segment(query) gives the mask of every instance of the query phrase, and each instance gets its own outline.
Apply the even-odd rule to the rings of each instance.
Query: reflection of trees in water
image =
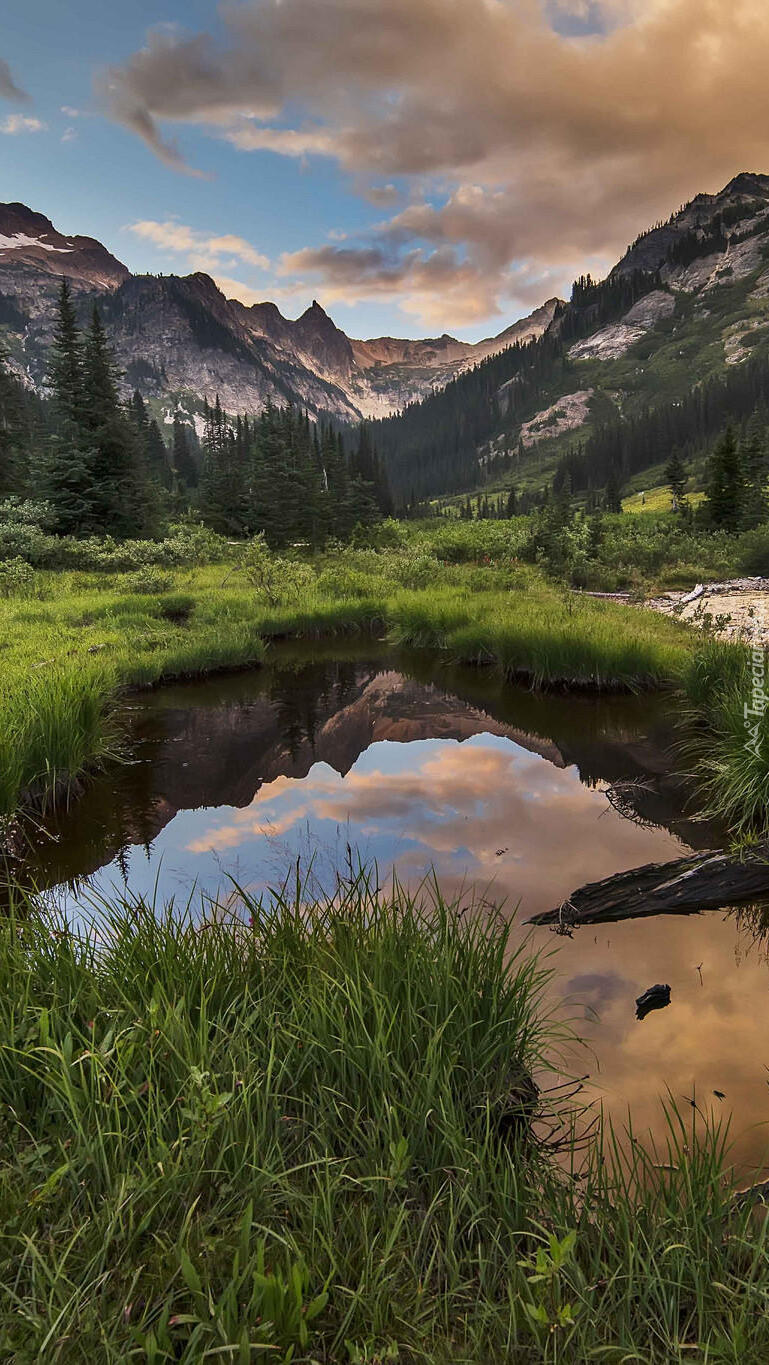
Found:
[[[655,795],[655,788],[647,782],[636,780],[617,781],[604,788],[604,793],[609,804],[622,818],[631,822],[644,829],[654,829],[658,827],[658,822],[645,816],[642,812],[643,806],[649,795]]]
[[[292,760],[296,761],[305,742],[313,750],[318,727],[327,717],[330,709],[340,710],[357,696],[362,681],[368,681],[371,670],[363,670],[353,661],[319,661],[276,672],[272,680],[269,695],[277,711],[281,734]],[[328,707],[333,698],[335,704],[332,708]]]

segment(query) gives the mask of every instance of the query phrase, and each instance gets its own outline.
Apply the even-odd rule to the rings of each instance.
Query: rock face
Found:
[[[146,398],[160,400],[159,410],[170,421],[177,404],[193,416],[217,395],[228,412],[260,412],[268,401],[279,404],[291,401],[315,414],[325,412],[346,420],[389,415],[483,359],[515,343],[543,334],[553,317],[557,299],[493,337],[472,345],[448,336],[423,341],[377,338],[366,341],[351,340],[338,328],[316,300],[297,320],[285,319],[273,302],[248,306],[226,298],[208,275],[134,276],[94,238],[61,235],[47,218],[18,203],[0,205],[0,331],[10,344],[12,369],[28,385],[44,392],[57,295],[62,275],[69,278],[78,311],[85,320],[92,302],[98,302],[128,390],[138,387]]]

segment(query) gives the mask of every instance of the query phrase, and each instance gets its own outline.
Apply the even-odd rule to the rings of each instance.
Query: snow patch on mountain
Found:
[[[18,233],[11,236],[0,235],[0,249],[18,249],[26,247],[38,247],[51,252],[56,252],[60,254],[72,254],[73,247],[57,247],[49,244],[38,238],[30,237],[23,233]]]

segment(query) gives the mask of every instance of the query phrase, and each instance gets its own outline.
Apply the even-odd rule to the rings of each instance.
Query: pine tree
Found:
[[[165,445],[157,421],[149,416],[145,402],[141,394],[137,388],[128,402],[127,408],[129,417],[138,436],[142,454],[145,475],[157,489],[170,490],[172,483],[171,470]]]
[[[50,383],[60,417],[78,427],[83,417],[83,354],[82,339],[76,318],[68,279],[63,276],[59,293],[57,321],[54,328],[50,374]]]
[[[102,531],[94,478],[95,453],[84,427],[84,379],[82,338],[75,315],[68,281],[63,277],[59,293],[57,320],[55,326],[49,379],[59,427],[46,444],[40,470],[40,492],[53,508],[54,528],[62,534],[85,536]]]
[[[769,463],[767,459],[766,433],[762,413],[756,412],[748,424],[746,435],[740,447],[740,459],[745,482],[744,496],[741,521],[744,527],[751,529],[764,522],[769,512],[769,502],[767,498],[767,479],[769,472]]]
[[[92,452],[90,461],[93,483],[92,495],[101,530],[119,537],[138,535],[150,527],[153,510],[141,442],[119,401],[117,367],[102,325],[98,307],[94,305],[91,323],[83,348],[82,429]]]
[[[28,474],[29,454],[22,397],[20,389],[7,367],[8,354],[0,340],[0,497],[23,493],[26,489]]]
[[[179,481],[188,489],[193,489],[197,487],[199,480],[199,472],[192,455],[188,433],[189,429],[182,421],[179,413],[175,411],[173,425],[172,464],[174,473]]]
[[[612,470],[606,484],[604,499],[604,506],[606,510],[611,513],[620,513],[622,510],[621,487],[616,472]]]
[[[687,506],[686,493],[687,471],[677,447],[673,452],[664,472],[664,476],[671,493],[673,512],[683,512]]]
[[[707,494],[707,506],[710,518],[714,525],[730,530],[739,530],[743,513],[745,493],[745,483],[740,452],[732,428],[728,428],[717,444],[711,456]]]

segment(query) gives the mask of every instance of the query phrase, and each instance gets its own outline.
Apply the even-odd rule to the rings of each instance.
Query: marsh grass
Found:
[[[132,574],[40,573],[44,591],[35,600],[20,596],[0,599],[0,815],[10,816],[20,804],[61,789],[115,748],[115,702],[122,688],[262,663],[269,643],[280,639],[385,634],[395,642],[440,650],[451,660],[494,663],[508,675],[525,678],[537,685],[638,688],[674,682],[694,635],[681,623],[561,592],[535,570],[504,558],[496,562],[439,563],[437,549],[471,553],[472,545],[448,527],[443,540],[419,542],[383,551],[347,549],[325,554],[291,578],[292,588],[283,601],[267,598],[228,562],[177,573],[174,592],[136,593]]]
[[[769,1354],[765,1225],[730,1213],[724,1131],[669,1111],[668,1146],[661,1156],[607,1132],[569,1164],[570,1113],[561,1110],[561,1154],[533,1139],[527,1121],[527,1075],[544,1076],[565,1035],[541,1008],[546,965],[512,941],[504,917],[442,902],[438,888],[414,902],[397,887],[385,895],[359,876],[329,902],[306,904],[299,888],[260,905],[241,894],[239,920],[214,905],[164,913],[131,901],[94,904],[95,930],[75,935],[21,896],[0,932],[0,1353],[13,1361],[241,1361],[406,1362],[761,1361]]]
[[[736,839],[748,841],[765,836],[769,830],[769,712],[750,718],[750,726],[757,726],[756,735],[751,735],[746,724],[745,707],[751,705],[752,689],[750,654],[743,645],[710,640],[705,643],[689,662],[684,675],[684,703],[679,714],[683,736],[681,748],[692,769],[704,814],[716,817],[728,825]]]

